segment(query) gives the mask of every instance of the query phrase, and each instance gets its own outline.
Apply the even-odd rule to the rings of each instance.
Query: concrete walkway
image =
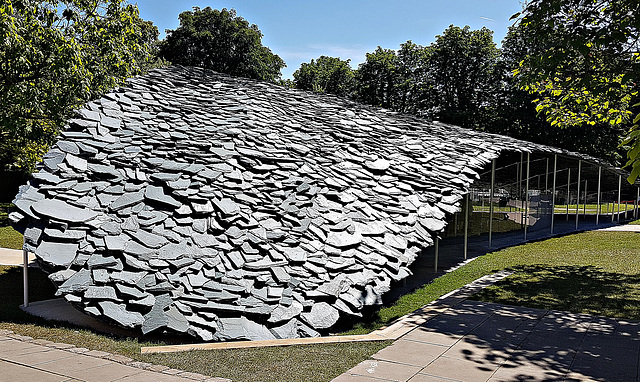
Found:
[[[640,322],[619,320],[572,313],[508,306],[497,304],[465,300],[411,331],[393,344],[335,379],[335,382],[403,381],[420,382],[485,381],[489,382],[514,381],[612,381],[629,382],[638,381],[638,372],[640,353]]]
[[[109,382],[113,381],[124,382],[191,382],[196,381],[219,382],[231,382],[227,379],[208,377],[200,374],[185,372],[167,367],[140,362],[134,362],[131,358],[99,351],[85,349],[66,344],[58,343],[42,340],[34,340],[29,337],[20,336],[8,331],[0,331],[0,380],[16,382],[53,382],[72,381]]]
[[[625,232],[640,232],[640,225],[625,224],[623,225],[617,225],[600,229],[597,230],[599,231],[604,231]]]
[[[21,266],[23,265],[23,251],[21,250],[12,249],[4,248],[0,248],[0,265]],[[29,252],[28,257],[30,265],[35,259],[35,254]]]

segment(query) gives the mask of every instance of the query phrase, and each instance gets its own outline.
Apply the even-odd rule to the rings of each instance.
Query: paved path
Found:
[[[23,263],[23,251],[14,249],[0,248],[0,265],[4,265],[21,266]],[[35,254],[29,252],[29,264],[35,260]]]
[[[640,232],[640,225],[625,224],[623,225],[617,225],[605,228],[599,229],[597,230],[600,231],[607,231],[628,232]]]
[[[629,382],[638,381],[638,372],[640,352],[640,322],[618,320],[564,312],[541,310],[467,300],[447,310],[405,335],[399,340],[335,379],[334,382],[404,381],[417,382],[488,381],[492,382],[507,381],[612,381]]]
[[[134,362],[131,358],[99,351],[90,351],[84,348],[77,348],[71,345],[41,340],[34,340],[29,337],[20,336],[7,331],[0,331],[0,381],[23,382],[57,382],[68,381],[79,382],[83,381],[98,382],[187,382],[200,381],[221,382],[230,380],[219,378],[213,378],[198,374],[186,372],[162,366],[139,362]]]

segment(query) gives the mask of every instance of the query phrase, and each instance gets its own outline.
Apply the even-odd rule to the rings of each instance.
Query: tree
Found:
[[[353,90],[354,82],[354,73],[349,64],[350,60],[343,61],[339,58],[325,56],[321,56],[316,60],[312,59],[309,63],[302,63],[299,69],[293,73],[295,87],[299,89],[310,90],[318,92],[335,94],[341,96],[350,96]]]
[[[257,25],[251,24],[243,18],[236,15],[236,10],[216,10],[209,7],[202,9],[194,6],[193,11],[182,12],[179,16],[180,26],[174,30],[167,30],[167,36],[160,46],[160,56],[175,64],[208,68],[223,73],[267,81],[276,82],[281,76],[280,70],[286,66],[283,60],[277,55],[272,53],[270,49],[262,45],[262,34]]]
[[[366,61],[360,64],[356,72],[356,77],[357,85],[355,98],[361,102],[376,106],[387,108],[392,108],[394,101],[395,70],[397,63],[397,57],[394,50],[388,49],[384,49],[378,46],[374,53],[366,53]]]
[[[428,65],[430,57],[430,49],[424,47],[416,44],[410,40],[400,45],[400,49],[396,53],[396,61],[394,71],[394,103],[393,108],[399,112],[417,114],[428,114],[429,109],[433,105],[430,101],[430,93],[433,89],[433,77],[428,69]]]
[[[489,113],[491,117],[490,122],[484,124],[483,130],[488,132],[506,135],[538,143],[547,144],[558,147],[587,154],[608,160],[612,163],[617,163],[621,157],[617,149],[621,141],[620,136],[621,130],[612,125],[600,123],[586,126],[566,126],[552,125],[536,110],[535,101],[538,96],[520,88],[518,77],[513,76],[513,71],[519,68],[519,63],[529,54],[535,51],[540,52],[544,47],[528,46],[529,41],[525,37],[521,27],[511,27],[501,44],[500,57],[494,70],[495,82],[499,85],[492,106],[493,110]]]
[[[551,124],[563,126],[581,126],[601,123],[616,126],[628,126],[633,124],[626,138],[628,163],[632,168],[631,175],[628,180],[633,183],[640,174],[640,131],[638,127],[640,116],[634,108],[640,106],[637,102],[638,82],[640,78],[640,4],[637,0],[530,0],[525,5],[523,12],[515,15],[530,46],[538,46],[543,49],[527,54],[516,73],[523,89],[541,95],[537,102],[537,109],[545,113]]]
[[[435,117],[444,122],[477,129],[483,125],[482,121],[486,119],[486,112],[494,95],[496,83],[493,73],[498,56],[498,50],[493,40],[493,32],[485,27],[479,30],[471,30],[469,26],[462,28],[451,25],[442,35],[436,36],[436,41],[430,46],[429,67],[434,83],[434,92],[432,96],[435,103]]]
[[[127,4],[122,0],[67,0],[63,1],[3,0],[0,4],[0,33],[4,42],[0,47],[0,54],[3,58],[0,67],[0,164],[6,169],[33,171],[36,162],[54,140],[62,124],[70,115],[73,109],[120,84],[127,78],[138,73],[149,65],[151,47],[149,42],[157,38],[157,28],[141,20],[136,7]]]

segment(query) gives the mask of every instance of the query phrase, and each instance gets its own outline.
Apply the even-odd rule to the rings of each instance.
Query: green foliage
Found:
[[[74,108],[120,84],[127,78],[140,72],[150,65],[150,54],[158,34],[157,28],[139,18],[137,7],[127,4],[122,0],[50,0],[46,1],[24,0],[1,0],[0,5],[0,34],[4,43],[0,46],[0,54],[3,58],[0,67],[0,163],[3,167],[33,172],[36,162],[54,140],[64,120],[68,118]]]
[[[637,129],[640,114],[633,118],[637,105],[637,85],[640,78],[640,60],[638,35],[640,31],[640,3],[635,0],[529,0],[523,12],[513,16],[519,19],[519,27],[528,46],[536,47],[524,57],[517,72],[521,86],[526,90],[541,95],[537,102],[537,110],[545,114],[552,125],[568,126],[606,124],[628,128],[633,125],[623,144],[628,146],[628,165],[632,165],[632,173],[628,180],[633,183],[640,173],[640,134]]]
[[[498,55],[498,51],[492,39],[492,32],[485,28],[478,30],[472,30],[467,26],[462,28],[451,25],[430,46],[424,47],[409,41],[401,45],[397,51],[378,47],[375,52],[366,54],[366,61],[359,66],[356,73],[356,91],[355,98],[362,102],[402,112],[417,114],[466,127],[479,128],[485,119],[498,82],[493,80],[493,71]]]
[[[310,90],[318,92],[335,94],[341,96],[350,96],[353,90],[354,82],[354,73],[349,64],[350,60],[343,61],[339,58],[325,56],[321,56],[316,60],[312,59],[310,63],[302,63],[299,69],[293,73],[295,87],[299,89]]]
[[[435,84],[433,98],[436,110],[435,117],[444,122],[451,123],[465,127],[478,128],[483,125],[483,119],[486,119],[486,107],[490,102],[495,93],[498,82],[494,81],[493,72],[498,56],[498,50],[493,40],[493,32],[485,27],[479,30],[472,30],[467,26],[462,28],[451,25],[442,35],[436,36],[436,41],[431,46],[431,52],[429,62],[429,68]]]
[[[429,49],[408,41],[401,45],[398,51],[378,47],[374,53],[367,53],[365,62],[360,65],[356,72],[356,91],[355,98],[362,102],[391,109],[397,111],[418,114],[424,113],[427,106],[424,102],[428,95],[426,91],[431,86],[428,80],[427,71]]]
[[[194,7],[192,11],[182,12],[179,16],[180,25],[176,30],[167,30],[167,37],[160,45],[159,55],[174,64],[203,67],[223,73],[267,81],[276,82],[281,76],[280,70],[286,66],[283,60],[268,48],[261,44],[262,34],[257,25],[251,24],[243,18],[237,15],[235,10],[204,8]]]
[[[373,105],[388,108],[393,108],[394,100],[395,70],[397,63],[397,57],[394,51],[389,49],[384,49],[378,46],[374,53],[366,53],[366,60],[358,68],[356,73],[357,85],[356,98],[362,102]]]
[[[538,98],[538,94],[532,94],[520,88],[519,77],[513,76],[513,71],[519,69],[520,63],[527,55],[544,50],[540,46],[532,45],[536,42],[525,37],[523,28],[519,26],[510,29],[502,43],[500,58],[497,62],[493,81],[500,85],[493,101],[490,122],[483,126],[483,130],[494,133],[503,134],[538,143],[546,144],[603,158],[614,164],[619,163],[623,153],[618,149],[623,131],[620,127],[603,123],[589,124],[584,126],[551,124],[536,110],[534,101]]]

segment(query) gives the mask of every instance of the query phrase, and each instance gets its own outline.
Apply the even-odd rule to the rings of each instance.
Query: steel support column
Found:
[[[529,188],[530,166],[530,154],[528,151],[527,156],[527,161],[525,189],[525,199],[524,226],[524,238],[525,242],[527,240],[528,218],[528,200]]]
[[[434,251],[435,255],[434,268],[434,272],[438,273],[438,266],[439,248],[439,239],[440,238],[436,237],[435,242],[435,246]]]
[[[549,165],[549,158],[546,158],[546,163],[545,180],[545,193],[548,192],[548,183]]]
[[[587,191],[588,181],[589,180],[585,179],[584,191],[583,208],[583,215],[586,217],[587,196]]]
[[[556,191],[556,186],[557,164],[557,154],[555,154],[554,157],[553,173],[552,194],[551,218],[551,227],[550,232],[553,236],[554,230],[554,219],[555,213]]]
[[[466,261],[468,254],[468,235],[469,213],[469,196],[468,192],[465,196],[465,212],[464,233],[464,258]]]
[[[617,220],[619,223],[620,219],[620,213],[621,195],[621,183],[622,185],[621,179],[621,175],[619,175],[619,182],[618,195],[618,199],[617,216]]]
[[[636,201],[635,206],[636,204],[635,214],[634,218],[637,219],[638,219],[638,212],[640,197],[640,187],[638,187],[637,190],[637,194]]]
[[[566,209],[566,221],[570,220],[569,219],[569,214],[570,194],[570,178],[571,180],[570,168],[568,168],[567,187]]]
[[[580,186],[581,178],[580,180],[581,174],[581,160],[579,160],[578,163],[577,187],[576,206],[576,212],[575,227],[576,231],[578,229],[579,221],[579,208],[580,190]]]
[[[601,196],[601,166],[599,166],[598,169],[598,176],[597,195],[597,199],[596,220],[596,225],[600,224],[599,223],[600,208]]]
[[[24,249],[23,250],[23,307],[26,307],[25,308],[29,306],[28,283],[28,251]]]
[[[493,206],[494,193],[495,179],[495,159],[493,159],[492,162],[491,183],[490,196],[489,207],[490,205],[489,226],[489,234],[488,247],[491,248],[492,246],[492,240]]]

